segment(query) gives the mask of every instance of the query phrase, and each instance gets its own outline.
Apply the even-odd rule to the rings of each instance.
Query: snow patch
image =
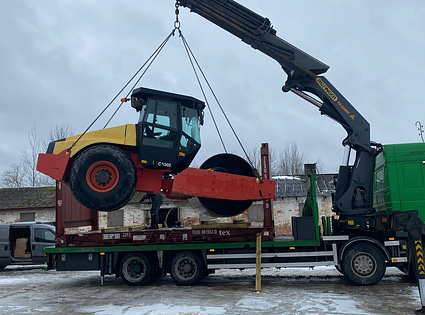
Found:
[[[4,276],[0,277],[0,284],[1,286],[6,285],[11,285],[24,283],[29,281],[29,279],[22,278],[10,277],[2,277]]]
[[[378,313],[371,313],[370,311],[362,310],[360,307],[361,301],[356,302],[352,296],[346,296],[339,294],[325,293],[327,294],[316,293],[314,299],[310,297],[303,298],[301,301],[295,301],[295,304],[299,304],[298,313],[296,314],[302,314],[317,315],[326,313],[329,314],[339,314],[362,315],[373,315]]]
[[[176,305],[168,305],[161,303],[157,304],[142,306],[131,307],[127,306],[118,306],[110,304],[101,306],[86,307],[82,308],[76,310],[76,312],[91,312],[97,315],[117,315],[121,314],[130,315],[208,315],[206,314],[217,315],[226,314],[226,310],[220,307],[200,306]]]
[[[278,176],[272,176],[272,178],[273,180],[282,179],[297,180],[301,180],[301,178],[294,176],[285,176],[282,175]]]
[[[248,298],[243,298],[236,302],[236,306],[240,308],[248,309],[253,310],[259,310],[263,311],[266,310],[270,310],[278,306],[280,304],[279,303],[268,301],[263,298],[265,297],[246,297]]]

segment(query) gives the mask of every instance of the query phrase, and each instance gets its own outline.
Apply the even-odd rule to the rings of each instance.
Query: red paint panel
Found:
[[[137,191],[150,192],[161,192],[164,170],[158,169],[138,168],[137,173],[138,179],[137,177],[136,189]]]
[[[206,170],[192,168],[188,168],[174,177],[172,191],[171,195],[178,196],[193,196],[232,200],[259,200],[273,198],[275,197],[275,182],[271,180],[267,180],[262,184],[258,183],[256,178]]]
[[[49,176],[57,180],[63,180],[65,172],[68,166],[70,154],[67,149],[58,154],[44,154],[40,153],[38,157],[37,166],[37,171]]]
[[[56,186],[56,228],[58,234],[64,235],[64,229],[70,227],[91,226],[93,231],[98,229],[98,212],[89,209],[83,206],[74,198],[68,185],[61,181],[57,181]]]

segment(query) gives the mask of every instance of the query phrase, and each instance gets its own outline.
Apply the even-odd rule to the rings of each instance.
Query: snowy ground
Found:
[[[130,287],[123,284],[120,279],[111,276],[105,277],[105,286],[100,287],[99,272],[71,272],[43,271],[41,267],[10,266],[0,272],[0,314],[77,314],[114,315],[118,314],[135,315],[147,314],[152,315],[160,315],[250,314],[410,314],[421,305],[416,285],[407,281],[396,269],[390,268],[382,281],[377,285],[369,287],[358,287],[350,285],[334,268],[321,267],[313,270],[303,269],[264,269],[262,273],[262,292],[254,292],[254,270],[222,270],[202,280],[200,284],[190,287],[180,287],[175,285],[169,276],[157,280],[143,287]]]

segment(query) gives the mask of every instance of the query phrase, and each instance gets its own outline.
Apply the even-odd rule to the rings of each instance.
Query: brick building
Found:
[[[6,188],[0,189],[0,223],[8,223],[28,221],[45,222],[55,222],[55,187],[27,187],[25,188]],[[276,182],[276,199],[273,203],[275,230],[276,235],[292,235],[291,217],[300,215],[306,195],[304,176],[279,176],[274,178]],[[108,227],[148,225],[150,204],[146,202],[141,204],[138,202],[144,194],[137,192],[131,201],[122,209],[112,212],[99,212],[99,224],[101,228]],[[177,222],[186,227],[205,221],[213,219],[208,213],[196,206],[196,200],[182,201],[165,199],[160,210],[160,222],[166,221],[169,227],[174,226]],[[331,195],[334,190],[334,175],[323,174],[316,176],[316,190],[319,212],[319,216],[332,216],[331,205]],[[262,202],[255,202],[249,210],[235,217],[213,218],[219,222],[231,222],[235,220],[249,221],[253,225],[262,225]]]

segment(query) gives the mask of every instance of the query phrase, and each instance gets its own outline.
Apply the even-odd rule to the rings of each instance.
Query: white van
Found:
[[[23,223],[4,224],[0,224],[0,268],[4,268],[8,265],[33,264],[42,264],[46,262],[46,257],[42,251],[44,247],[54,246],[55,242],[55,227],[50,225],[31,222],[21,222]]]

